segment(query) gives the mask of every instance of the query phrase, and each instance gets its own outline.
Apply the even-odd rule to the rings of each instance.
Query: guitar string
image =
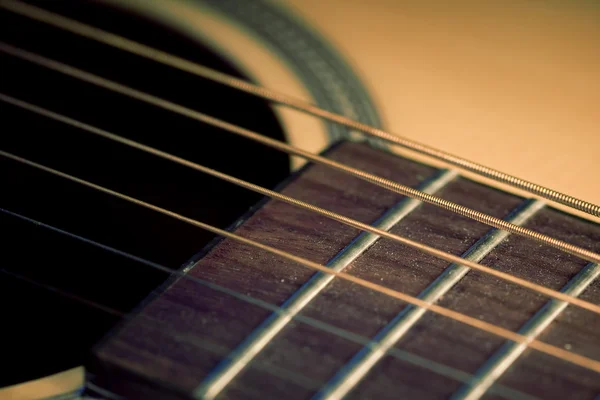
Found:
[[[412,140],[359,122],[323,109],[309,103],[245,81],[162,51],[80,22],[16,0],[0,0],[0,6],[15,13],[47,24],[134,54],[256,96],[338,124],[377,138],[384,141],[441,161],[467,171],[504,183],[545,199],[600,217],[600,206],[494,169]]]
[[[106,131],[60,114],[4,94],[0,92],[0,100],[13,105],[90,133],[176,163],[258,193],[272,198],[324,216],[344,224],[414,248],[448,262],[466,266],[556,299],[564,301],[596,313],[600,315],[600,306],[546,287],[516,276],[496,270],[488,266],[471,261],[389,232],[302,201],[248,182],[213,169],[160,150]]]
[[[149,267],[190,281],[213,290],[220,292],[273,313],[286,314],[286,310],[278,306],[242,293],[202,279],[179,270],[175,270],[162,265],[92,240],[25,216],[0,208],[0,212],[33,224],[37,226],[79,241],[145,265]],[[469,373],[442,363],[437,362],[397,348],[388,349],[388,354],[393,357],[461,382],[468,383],[473,376]],[[335,326],[323,321],[310,317],[298,314],[291,315],[294,320],[360,345],[366,348],[371,348],[374,344],[372,339]],[[70,297],[80,297],[87,304],[92,307],[98,306],[107,308],[101,304],[78,296],[73,296],[67,291],[34,280],[28,277],[0,268],[0,271],[18,278],[20,276],[38,286],[44,287],[59,294],[66,295]],[[492,389],[493,393],[502,394],[508,398],[528,398],[531,397],[514,389],[497,383]],[[109,308],[108,312],[115,314],[120,313],[127,318],[129,315]]]
[[[44,67],[109,90],[216,127],[276,149],[338,170],[400,194],[425,202],[477,221],[548,245],[591,262],[600,263],[600,255],[591,251],[521,226],[516,225],[501,219],[469,208],[410,187],[366,172],[329,159],[273,139],[263,136],[258,133],[196,111],[132,88],[25,50],[21,49],[0,41],[0,51]]]
[[[221,229],[152,204],[65,173],[1,150],[0,155],[12,160],[66,179],[115,197],[168,216],[210,232],[281,257],[313,270],[328,274],[383,294],[401,301],[406,302],[473,327],[518,343],[523,343],[534,349],[557,358],[596,372],[600,374],[600,361],[592,359],[522,335],[498,326],[437,305],[369,281],[347,273],[335,271],[323,265]],[[465,260],[461,259],[461,264]]]

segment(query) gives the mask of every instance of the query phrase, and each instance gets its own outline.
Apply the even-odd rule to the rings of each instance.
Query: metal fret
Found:
[[[410,328],[414,326],[426,312],[424,308],[414,307],[409,305],[373,338],[373,346],[365,347],[352,358],[324,387],[315,397],[315,399],[340,399],[352,390],[368,373],[379,360],[384,357],[388,350],[396,344]],[[452,264],[433,282],[419,295],[421,299],[431,304],[436,302],[469,272],[470,268],[462,265]],[[492,229],[482,238],[463,254],[463,258],[473,261],[478,262],[503,241],[511,233],[495,229]],[[543,208],[545,204],[539,200],[526,200],[505,219],[516,225],[521,225]]]
[[[463,385],[451,398],[455,400],[472,400],[479,399],[504,373],[508,368],[514,364],[527,348],[527,343],[521,343],[507,342],[484,364],[477,370],[470,383]],[[560,314],[567,307],[568,303],[553,299],[547,303],[528,321],[524,325],[518,332],[532,340],[538,337]],[[594,280],[600,276],[600,264],[589,263],[563,287],[562,292],[574,296],[579,296]]]
[[[232,352],[228,358],[223,360],[194,391],[195,398],[212,399],[218,395],[252,360],[258,353],[264,349],[279,332],[299,313],[333,280],[335,276],[318,272],[285,302],[281,307],[285,313],[274,313],[258,327]],[[336,271],[341,271],[370,247],[380,236],[368,232],[364,232],[358,236],[335,257],[328,263],[328,267]],[[410,198],[405,198],[389,210],[373,224],[378,228],[387,231],[420,205],[421,201]],[[442,170],[431,178],[420,185],[420,190],[431,194],[438,191],[449,183],[459,174],[455,171]]]

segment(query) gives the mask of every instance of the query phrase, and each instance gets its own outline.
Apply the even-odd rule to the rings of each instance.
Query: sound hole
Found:
[[[261,198],[257,195],[190,170],[94,136],[83,131],[1,102],[2,125],[1,149],[213,225],[227,227]],[[270,188],[289,174],[287,156],[210,127],[1,54],[0,92]],[[0,207],[174,269],[178,268],[214,237],[190,226],[8,160],[0,159]],[[8,43],[249,128],[283,141],[284,133],[271,109],[263,101],[4,11],[0,13],[0,40]],[[166,274],[4,213],[0,213],[2,267],[127,313],[167,278]],[[4,307],[2,353],[5,374],[0,377],[0,387],[52,374],[82,364],[89,350],[119,318],[10,277],[0,278],[0,291]],[[32,3],[245,79],[235,66],[209,49],[168,28],[136,16],[91,2],[60,1]]]

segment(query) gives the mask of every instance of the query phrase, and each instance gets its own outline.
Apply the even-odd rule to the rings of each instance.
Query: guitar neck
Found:
[[[270,398],[339,398],[347,394],[352,398],[437,398],[488,393],[505,398],[552,395],[586,397],[599,390],[595,372],[534,351],[493,334],[408,304],[340,277],[319,272],[232,239],[217,241],[184,266],[184,272],[151,298],[96,349],[94,361],[89,367],[95,384],[128,397],[162,398],[166,396]],[[553,326],[543,339],[561,347],[576,333],[579,354],[594,354],[599,348],[594,332],[600,322],[583,309],[571,308],[557,319],[567,303],[552,302],[535,292],[423,253],[419,250],[349,227],[305,209],[273,200],[261,203],[234,226],[232,233],[349,274],[442,306],[522,334],[535,342],[544,327]],[[529,281],[577,295],[586,290],[600,273],[599,267],[546,246],[503,232],[445,210],[410,199],[323,166],[305,167],[282,189],[281,193],[470,260],[493,265],[496,270],[515,272]],[[328,151],[328,158],[395,180],[402,181],[443,198],[599,251],[600,227],[544,206],[543,202],[520,198],[430,167],[357,144],[344,143]],[[600,300],[597,284],[586,291],[586,299],[595,303]],[[526,382],[543,382],[533,388]]]

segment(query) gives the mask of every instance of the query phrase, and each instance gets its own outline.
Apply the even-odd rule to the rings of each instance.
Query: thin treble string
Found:
[[[499,271],[488,266],[471,261],[392,233],[299,200],[234,177],[202,165],[109,132],[62,115],[4,94],[0,92],[0,100],[77,128],[87,132],[142,151],[193,169],[275,199],[300,207],[361,230],[370,232],[377,235],[414,248],[449,262],[467,266],[471,268],[510,282],[548,296],[583,308],[596,313],[600,315],[600,306],[515,276],[510,274]]]
[[[488,167],[398,135],[387,132],[320,108],[309,103],[245,81],[162,51],[125,38],[120,36],[36,7],[14,0],[1,0],[0,5],[6,9],[27,17],[134,54],[224,85],[338,124],[369,135],[471,172],[509,185],[554,202],[559,203],[600,218],[600,206]]]
[[[117,249],[31,218],[0,208],[0,212],[43,228],[134,261],[154,269],[179,277],[216,291],[223,293],[239,300],[277,314],[290,314],[285,309],[267,302],[194,276],[179,270],[175,270],[132,254]],[[393,357],[458,381],[468,382],[473,378],[471,374],[455,368],[417,355],[397,348],[391,348],[387,353]],[[292,314],[291,318],[299,322],[355,343],[367,348],[370,348],[378,344],[366,337],[313,318],[298,314]],[[529,397],[514,389],[501,385],[496,385],[493,392],[511,398],[520,397],[524,398]],[[129,318],[129,316],[118,311],[80,297],[88,305],[98,308],[106,308],[108,313]],[[66,292],[43,283],[37,282],[31,282],[34,284],[64,295]],[[0,271],[15,276],[15,273],[0,269]]]
[[[429,303],[420,299],[363,279],[343,272],[335,271],[325,266],[306,259],[221,229],[199,221],[115,191],[23,158],[0,150],[0,155],[15,161],[69,180],[132,203],[171,217],[213,233],[284,258],[307,268],[322,272],[353,283],[407,303],[414,305],[473,327],[518,343],[525,344],[531,348],[560,359],[591,370],[600,373],[600,361],[595,360],[522,335],[495,325],[434,304]]]
[[[410,187],[343,164],[273,139],[263,136],[258,133],[221,120],[132,88],[25,50],[20,49],[0,41],[0,51],[58,72],[115,92],[190,118],[225,130],[289,154],[295,155],[319,164],[325,165],[400,194],[428,203],[496,228],[538,241],[591,262],[600,263],[600,255],[591,251],[521,226],[509,222],[418,190]]]
[[[60,295],[90,307],[98,309],[108,314],[122,318],[126,316],[126,314],[113,308],[103,305],[99,303],[74,294],[72,293],[66,292],[58,288],[35,280],[20,274],[15,273],[4,268],[0,268],[0,272],[11,277],[26,283]],[[0,212],[7,212],[3,209],[0,209]],[[8,212],[9,215],[14,213]]]

